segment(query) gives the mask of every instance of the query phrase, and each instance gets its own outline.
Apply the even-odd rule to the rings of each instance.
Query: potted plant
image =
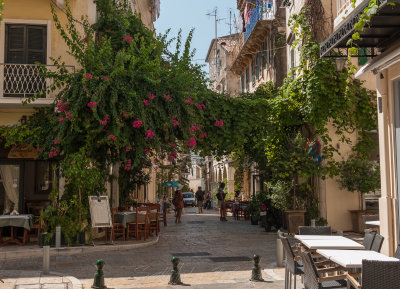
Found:
[[[364,210],[363,205],[364,203],[363,198],[363,194],[375,191],[380,188],[380,172],[379,165],[366,159],[363,159],[356,156],[351,156],[347,161],[343,161],[340,166],[340,175],[339,182],[341,185],[342,189],[346,189],[351,192],[357,192],[359,195],[359,206],[358,210],[350,210],[352,216],[353,230],[356,232],[363,233],[364,229],[364,223],[363,225],[362,215],[371,214],[372,212]]]
[[[251,224],[253,225],[257,225],[259,220],[260,220],[260,204],[256,197],[254,195],[252,199],[249,203],[247,210],[250,216]]]

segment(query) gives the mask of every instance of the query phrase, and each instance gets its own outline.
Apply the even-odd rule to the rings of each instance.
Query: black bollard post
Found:
[[[180,275],[178,267],[178,265],[180,261],[180,259],[176,257],[174,257],[171,259],[172,265],[173,263],[173,268],[171,272],[171,275],[170,280],[168,284],[173,285],[182,285],[183,283],[181,282]]]
[[[262,277],[262,275],[260,265],[260,261],[261,257],[259,255],[255,254],[254,254],[253,258],[254,266],[252,270],[252,275],[250,281],[254,281],[263,282],[264,280]]]
[[[98,289],[107,289],[104,282],[104,272],[103,274],[104,261],[101,259],[100,259],[96,261],[96,264],[97,270],[94,276],[94,281],[92,286],[91,287],[91,288]]]

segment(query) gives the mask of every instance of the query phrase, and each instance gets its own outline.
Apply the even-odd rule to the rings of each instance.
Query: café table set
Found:
[[[9,243],[15,243],[19,245],[26,245],[28,233],[33,225],[33,215],[29,214],[21,214],[19,215],[4,215],[0,216],[0,247],[2,247]],[[4,241],[3,240],[3,233],[5,227],[10,227],[10,238]],[[17,233],[18,228],[23,228],[24,231],[23,235],[22,240],[18,238]]]

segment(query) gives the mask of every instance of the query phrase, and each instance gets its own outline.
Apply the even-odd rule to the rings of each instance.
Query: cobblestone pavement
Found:
[[[106,280],[106,285],[110,288],[178,288],[182,286],[167,286],[171,267],[170,258],[175,255],[181,259],[180,268],[182,282],[196,288],[283,288],[283,274],[282,269],[275,269],[276,233],[266,233],[260,226],[252,226],[249,221],[238,221],[228,216],[228,222],[219,221],[218,211],[212,210],[200,215],[196,213],[197,209],[193,208],[186,208],[180,224],[174,224],[172,215],[168,215],[168,227],[161,226],[161,231],[159,242],[152,246],[125,251],[109,251],[57,256],[51,258],[51,270],[76,277],[82,281],[84,288],[88,288],[92,285],[95,268],[94,264],[96,260],[102,258],[105,262],[104,273]],[[42,259],[33,257],[28,259],[2,261],[1,266],[2,270],[18,270],[41,271]],[[250,282],[252,264],[251,257],[256,253],[262,257],[261,264],[263,269],[263,276],[266,281],[262,283]]]

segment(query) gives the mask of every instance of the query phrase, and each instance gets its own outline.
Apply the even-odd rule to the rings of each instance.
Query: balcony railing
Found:
[[[45,91],[50,84],[49,79],[47,79],[41,75],[44,71],[44,68],[35,64],[10,64],[0,63],[0,98],[25,98],[30,97],[38,93]],[[46,68],[50,70],[54,70],[55,66],[49,65],[45,65]],[[43,94],[42,98],[46,98],[50,95]],[[74,71],[74,66],[66,66],[66,68],[72,68]]]
[[[257,2],[257,3],[253,11],[246,27],[246,31],[244,35],[244,41],[246,42],[251,33],[259,20],[273,20],[275,19],[276,7],[276,1],[274,0],[269,0],[267,1],[263,1]]]

